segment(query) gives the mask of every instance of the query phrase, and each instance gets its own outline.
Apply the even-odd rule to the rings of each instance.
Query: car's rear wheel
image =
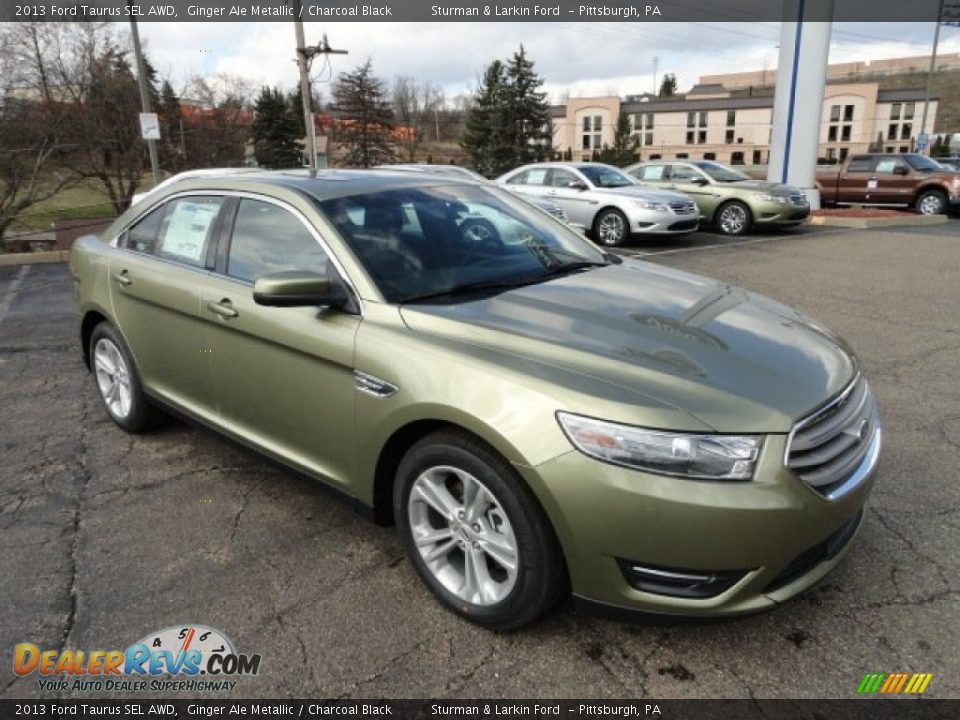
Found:
[[[917,198],[915,205],[916,213],[924,215],[929,215],[942,214],[946,212],[947,204],[947,200],[945,194],[938,190],[927,190],[920,194]]]
[[[103,321],[95,327],[90,336],[90,361],[100,397],[108,414],[115,423],[128,432],[140,432],[152,426],[156,418],[156,411],[149,403],[144,393],[132,356],[123,340],[113,327]]]
[[[599,243],[609,246],[620,246],[629,238],[629,225],[626,217],[621,211],[614,208],[609,208],[600,212],[597,216],[594,223],[594,235]]]
[[[747,205],[739,201],[729,201],[721,206],[717,212],[716,219],[716,225],[719,231],[725,235],[735,236],[742,235],[749,231],[752,225],[752,213]]]
[[[560,549],[542,509],[505,460],[473,437],[456,431],[440,431],[421,440],[407,453],[400,465],[394,488],[394,511],[407,554],[425,584],[452,611],[492,630],[513,630],[528,624],[548,610],[558,599],[565,575]]]

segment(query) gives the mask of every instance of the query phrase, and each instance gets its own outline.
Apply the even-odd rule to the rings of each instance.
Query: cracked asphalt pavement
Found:
[[[0,268],[0,660],[0,698],[42,697],[35,678],[17,679],[12,672],[13,645],[25,641],[49,649],[121,649],[156,629],[197,622],[220,629],[243,651],[263,656],[260,675],[242,679],[233,697],[851,697],[864,672],[932,672],[927,696],[960,697],[960,555],[957,551],[960,500],[960,220],[919,230],[808,231],[730,242],[706,236],[686,243],[661,243],[628,249],[657,262],[742,285],[804,310],[848,338],[857,350],[880,403],[886,442],[876,489],[864,527],[847,560],[815,590],[771,612],[734,620],[680,624],[651,621],[628,625],[577,614],[566,604],[526,632],[496,635],[452,617],[434,601],[409,567],[393,530],[376,527],[308,481],[288,473],[210,433],[171,419],[153,433],[129,437],[108,420],[80,358],[67,268],[61,264]]]

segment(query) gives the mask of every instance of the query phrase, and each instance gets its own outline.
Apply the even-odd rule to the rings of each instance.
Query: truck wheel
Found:
[[[938,190],[927,190],[918,195],[915,205],[915,209],[918,214],[927,215],[943,214],[946,210],[947,203],[946,198],[943,192]]]
[[[752,214],[748,206],[741,202],[734,200],[723,204],[718,210],[716,216],[716,226],[723,235],[737,236],[745,234],[752,227]]]

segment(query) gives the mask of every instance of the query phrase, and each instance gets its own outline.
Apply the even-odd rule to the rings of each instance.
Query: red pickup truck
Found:
[[[838,171],[820,172],[816,174],[816,184],[820,191],[822,205],[843,204],[856,204],[913,207],[919,214],[941,214],[960,207],[960,174],[949,171],[923,154],[860,154],[849,156]]]

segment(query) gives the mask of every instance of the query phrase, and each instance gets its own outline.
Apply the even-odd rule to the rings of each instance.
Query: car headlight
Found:
[[[751,480],[764,437],[756,435],[734,435],[700,434],[654,430],[608,422],[558,411],[557,418],[562,428],[573,445],[583,453],[597,459],[654,473],[704,480]]]
[[[772,202],[782,204],[786,204],[789,200],[787,196],[782,196],[766,194],[761,194],[763,195],[759,195],[758,199],[763,202]]]
[[[665,212],[668,211],[667,205],[663,203],[651,201],[638,200],[634,203],[642,209],[648,210]]]

